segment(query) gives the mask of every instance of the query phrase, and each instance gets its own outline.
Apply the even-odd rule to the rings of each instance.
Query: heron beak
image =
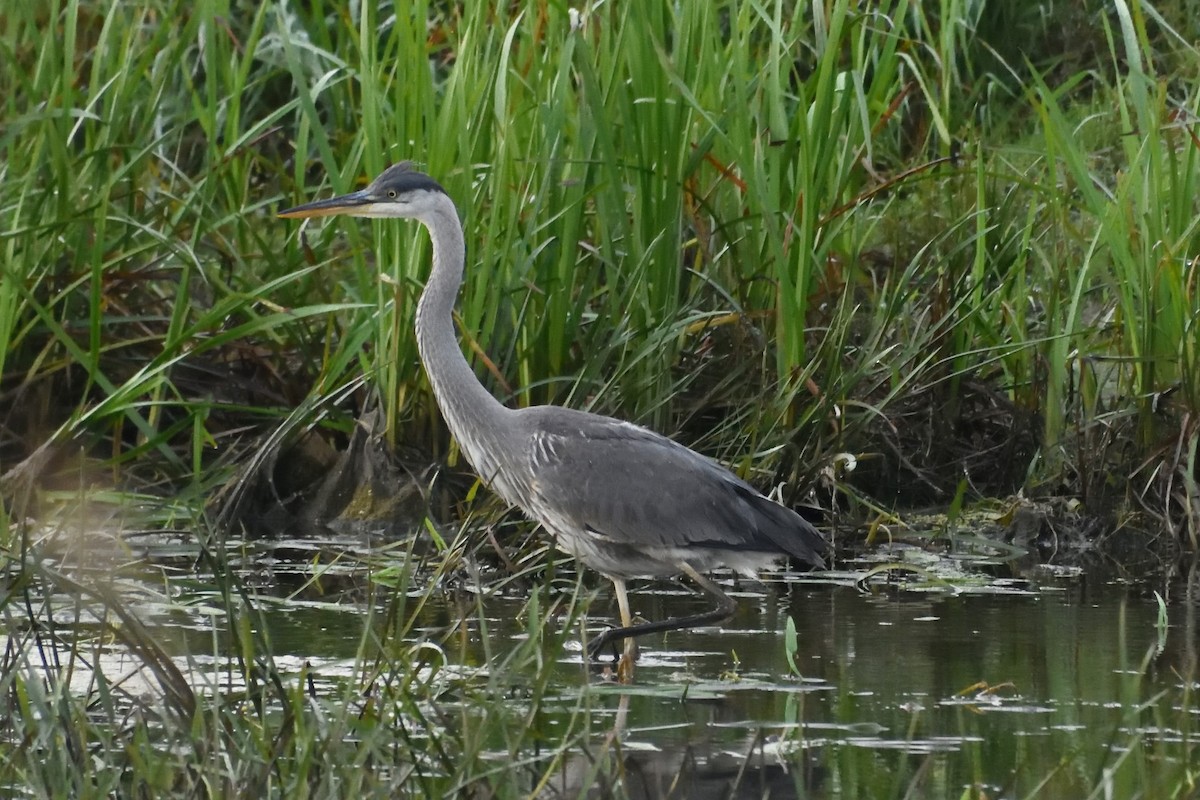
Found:
[[[376,202],[365,189],[344,195],[301,205],[278,212],[277,216],[283,218],[308,218],[332,216],[342,214],[352,214],[357,210]]]

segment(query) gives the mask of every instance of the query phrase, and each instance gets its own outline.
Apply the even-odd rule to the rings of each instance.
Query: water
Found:
[[[1178,711],[1152,699],[1160,692],[1180,687],[1194,672],[1194,627],[1185,607],[1178,607],[1165,647],[1158,648],[1157,605],[1133,590],[1079,582],[1066,586],[1033,586],[1026,592],[925,596],[898,591],[867,595],[849,587],[794,583],[769,585],[770,593],[743,595],[740,614],[723,629],[674,635],[646,643],[636,676],[639,690],[615,691],[606,708],[611,711],[624,701],[622,742],[640,746],[641,761],[654,751],[666,787],[681,763],[720,786],[746,764],[760,765],[743,776],[753,797],[764,784],[776,787],[772,796],[795,796],[794,773],[787,780],[766,774],[772,765],[804,766],[801,787],[834,797],[890,796],[914,785],[918,796],[956,796],[968,786],[993,796],[1022,796],[1037,785],[1054,797],[1082,796],[1105,765],[1136,740],[1178,742],[1194,727],[1195,709]],[[799,643],[796,676],[786,662],[784,628],[788,617],[795,621]],[[854,776],[856,785],[842,785],[832,777]],[[673,603],[650,603],[657,616]]]
[[[959,796],[966,787],[990,796],[1083,795],[1130,747],[1162,748],[1162,759],[1181,759],[1198,711],[1181,700],[1196,671],[1195,605],[1180,599],[1168,605],[1167,628],[1159,630],[1159,604],[1146,588],[1089,579],[1081,574],[1032,568],[1029,578],[995,578],[995,565],[960,559],[934,566],[904,585],[855,585],[875,563],[899,558],[893,551],[864,560],[859,569],[819,576],[770,575],[764,583],[723,581],[740,605],[736,616],[720,626],[643,638],[633,686],[606,684],[605,670],[583,666],[578,631],[556,652],[550,692],[553,697],[537,720],[548,741],[569,728],[584,695],[591,732],[580,759],[592,766],[599,750],[611,753],[619,767],[600,775],[563,766],[562,785],[544,787],[545,796],[574,796],[581,784],[604,788],[610,779],[631,796],[696,797],[736,783],[751,795],[795,796],[809,790],[824,796]],[[477,666],[526,638],[523,589],[480,598],[442,596],[423,613],[424,635],[436,640],[449,625],[466,625],[447,647],[450,660]],[[358,643],[360,607],[348,617],[308,623],[291,608],[273,627],[279,647],[298,656],[311,656],[315,641],[331,655],[340,631],[347,656]],[[703,610],[706,601],[678,584],[662,581],[631,585],[633,612],[652,620]],[[611,593],[598,580],[599,593],[590,608],[592,630],[612,621]],[[798,634],[793,670],[786,643],[789,618]],[[484,648],[480,628],[487,627],[490,648]],[[471,615],[476,599],[485,624]]]
[[[912,561],[918,550],[892,550],[845,566],[842,572],[805,576],[774,574],[761,583],[720,579],[740,604],[736,616],[720,626],[644,637],[633,685],[615,685],[604,666],[584,666],[578,627],[565,627],[566,643],[547,648],[544,675],[504,674],[503,657],[529,641],[527,594],[537,588],[543,609],[578,589],[571,571],[559,567],[552,587],[535,582],[494,592],[496,581],[466,578],[470,571],[413,576],[409,592],[415,602],[432,580],[447,588],[432,594],[406,639],[433,643],[451,679],[500,686],[536,745],[525,768],[540,796],[718,797],[961,797],[1084,797],[1098,785],[1115,798],[1153,786],[1153,769],[1120,769],[1122,763],[1157,765],[1174,776],[1194,750],[1197,603],[1183,585],[1166,586],[1165,627],[1154,593],[1144,588],[1034,567],[1019,576],[1012,565],[961,557],[866,579],[879,562]],[[234,559],[270,634],[275,663],[286,672],[308,665],[318,693],[358,675],[355,658],[367,633],[382,625],[389,598],[367,579],[386,577],[388,560],[366,543],[336,540],[247,545]],[[209,655],[223,641],[221,612],[208,577],[190,573],[191,557],[164,547],[146,553],[166,577],[144,568],[124,583],[126,595],[144,594],[131,605],[202,690],[228,691],[231,671]],[[634,613],[654,620],[703,610],[705,600],[670,581],[630,584]],[[612,621],[611,591],[596,580],[597,593],[589,609],[591,630]],[[538,757],[571,736],[566,758]],[[796,633],[796,652],[788,654],[789,619]],[[505,740],[495,741],[495,759],[506,761]],[[565,620],[554,616],[543,624],[558,632]],[[155,593],[169,586],[170,601]]]

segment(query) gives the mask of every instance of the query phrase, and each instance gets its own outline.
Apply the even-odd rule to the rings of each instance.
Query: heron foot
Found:
[[[617,661],[619,656],[615,646],[616,637],[611,635],[617,628],[610,628],[595,636],[586,646],[586,655],[589,662],[596,663],[601,660],[602,652],[609,643],[614,643],[612,651],[614,665]]]
[[[635,638],[628,636],[621,637],[622,628],[610,628],[593,638],[586,647],[586,655],[588,662],[600,666],[605,681],[614,681],[621,684],[633,683],[638,649]],[[604,650],[611,644],[611,663],[605,663]],[[625,646],[619,652],[615,643],[623,637]]]
[[[632,684],[635,672],[636,656],[636,647],[632,652],[627,648],[623,655],[618,659],[615,672],[617,682],[624,685]]]

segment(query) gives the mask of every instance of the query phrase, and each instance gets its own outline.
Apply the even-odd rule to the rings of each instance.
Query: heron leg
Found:
[[[619,609],[621,622],[623,627],[629,627],[633,625],[631,612],[629,604],[626,583],[623,579],[613,578],[613,582]]]
[[[608,635],[618,631],[633,628],[632,616],[628,598],[627,587],[625,580],[621,578],[611,577],[620,613],[621,627],[609,629],[595,637],[587,646],[587,654],[589,660],[595,661],[605,646],[621,637],[614,635]],[[633,659],[636,655],[636,645],[631,638],[625,638],[624,658]],[[614,662],[618,659],[614,648]]]
[[[629,610],[624,580],[613,579],[621,612],[622,627],[607,629],[593,638],[587,646],[587,656],[594,661],[606,645],[619,639],[625,639],[627,654],[633,637],[654,633],[694,627],[718,622],[729,618],[736,610],[736,602],[731,598],[715,583],[698,572],[689,564],[681,562],[678,566],[699,588],[716,601],[717,605],[713,610],[703,613],[634,625]]]
[[[617,596],[622,628],[634,628],[626,587],[625,580],[614,580],[615,589]],[[637,655],[637,647],[636,640],[632,637],[626,637],[622,659],[629,665],[627,670],[632,671],[632,664]]]
[[[636,640],[631,636],[624,639],[624,653],[617,659],[616,672],[618,681],[623,684],[632,683],[634,675],[637,652]],[[618,602],[622,627],[628,628],[633,626],[632,616],[629,604],[626,584],[623,579],[613,579],[614,587]]]

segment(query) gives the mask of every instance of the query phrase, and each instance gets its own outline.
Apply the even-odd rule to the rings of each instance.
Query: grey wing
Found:
[[[822,556],[827,546],[820,534],[794,511],[773,502],[716,463],[663,436],[631,424],[603,417],[555,409],[532,430],[530,455],[534,497],[545,508],[550,507],[562,523],[617,547],[668,550],[691,548],[729,554],[726,563],[734,564],[748,556],[767,557],[789,555],[813,566],[824,566]]]

